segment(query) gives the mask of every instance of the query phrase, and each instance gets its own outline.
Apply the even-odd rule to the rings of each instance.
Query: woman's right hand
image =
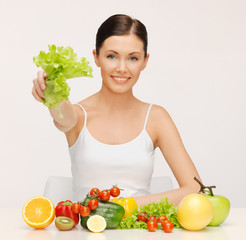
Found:
[[[45,82],[45,78],[47,78],[47,74],[42,70],[39,70],[37,74],[37,78],[35,78],[33,79],[33,83],[32,94],[37,101],[42,102],[42,99],[45,98],[44,92],[43,91],[45,90],[46,86]]]

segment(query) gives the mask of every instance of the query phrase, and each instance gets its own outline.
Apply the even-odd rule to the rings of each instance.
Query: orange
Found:
[[[23,208],[22,213],[23,218],[28,225],[34,228],[44,228],[50,225],[53,221],[55,217],[55,209],[54,205],[50,199],[46,197],[40,196],[35,196],[37,197],[33,197],[26,202]]]

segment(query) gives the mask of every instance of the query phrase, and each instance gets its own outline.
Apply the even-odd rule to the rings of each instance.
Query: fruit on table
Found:
[[[223,223],[226,219],[229,214],[230,210],[230,204],[229,200],[225,197],[217,195],[205,195],[211,203],[213,207],[214,211],[214,215],[211,221],[208,225],[213,226],[217,226]]]
[[[40,196],[35,196],[37,197],[33,197],[27,201],[23,207],[22,214],[24,220],[30,227],[41,229],[49,226],[53,221],[55,217],[55,209],[54,205],[50,199],[46,197]]]
[[[62,201],[58,203],[55,209],[55,211],[56,217],[63,216],[68,217],[74,220],[74,226],[78,224],[79,220],[79,214],[77,214],[72,211],[72,207],[73,203],[69,200],[65,200],[67,201]]]
[[[111,201],[119,204],[124,207],[125,213],[124,217],[126,217],[130,215],[131,215],[131,214],[133,210],[133,209],[137,209],[137,204],[135,200],[133,200],[135,199],[131,197],[125,198],[122,197],[118,198],[114,198],[109,201]]]
[[[209,224],[213,217],[213,208],[211,202],[204,196],[200,194],[190,194],[184,197],[179,204],[177,208],[177,218],[182,227],[183,227],[188,230],[194,231],[203,229],[205,227]]]
[[[73,228],[74,224],[74,220],[70,218],[64,216],[60,216],[61,217],[57,217],[55,220],[55,226],[56,226],[58,230],[64,231],[71,230]]]
[[[86,217],[82,217],[81,215],[81,225],[86,228],[87,228],[87,222],[89,218],[90,217],[94,215],[99,215],[105,218],[107,224],[106,228],[108,229],[115,228],[119,225],[121,220],[125,213],[125,212],[124,208],[120,205],[116,203],[110,201],[106,201],[106,202],[99,199],[97,199],[98,201],[98,206],[95,210],[91,210],[90,213],[90,215]],[[94,199],[96,199],[92,197],[86,197],[83,202],[80,202],[81,205],[86,206],[89,200]]]
[[[215,186],[210,186],[208,187],[204,186],[197,178],[193,178],[200,184],[201,187],[200,192],[206,193],[208,193],[203,195],[212,203],[214,214],[212,219],[210,223],[207,225],[213,226],[217,226],[223,223],[229,214],[230,210],[230,202],[226,197],[218,195],[214,195],[212,189],[213,188],[215,188]],[[209,191],[205,191],[203,190],[207,188],[209,189]]]
[[[105,227],[106,229],[107,223],[104,217],[103,217],[99,215],[94,215],[90,217],[89,218],[87,222],[87,226],[89,230],[95,233],[98,233],[104,231]]]

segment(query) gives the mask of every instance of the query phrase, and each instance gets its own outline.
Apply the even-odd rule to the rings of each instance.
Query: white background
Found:
[[[71,46],[80,57],[85,57],[90,61],[94,71],[94,78],[80,78],[67,81],[71,87],[70,100],[75,103],[99,90],[101,85],[100,74],[93,61],[92,52],[98,27],[108,17],[117,13],[124,13],[139,19],[146,25],[149,35],[149,49],[150,57],[148,66],[141,76],[134,90],[136,96],[144,101],[162,105],[172,117],[187,149],[196,166],[205,185],[216,185],[215,194],[227,196],[234,207],[245,207],[246,159],[245,147],[246,143],[246,90],[246,29],[246,2],[242,0],[176,0],[136,1],[130,0],[78,1],[50,0],[35,1],[31,0],[13,1],[9,0],[0,2],[0,65],[1,69],[0,102],[0,205],[21,207],[28,198],[43,194],[44,185],[48,176],[71,176],[70,163],[65,136],[54,127],[50,116],[45,106],[35,101],[31,94],[32,81],[38,70],[32,60],[33,56],[38,55],[40,50],[48,51],[48,44]],[[171,175],[176,188],[178,185],[161,154],[157,150],[154,176]]]

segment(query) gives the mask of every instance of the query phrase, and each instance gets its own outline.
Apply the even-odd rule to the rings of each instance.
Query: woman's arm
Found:
[[[198,183],[192,179],[196,176],[199,180],[201,180],[195,167],[184,146],[180,136],[176,127],[168,113],[161,107],[154,105],[152,111],[149,121],[151,125],[150,127],[152,135],[155,140],[155,147],[159,147],[162,153],[173,173],[178,183],[180,188],[166,192],[144,196],[139,197],[135,197],[136,203],[140,206],[144,205],[150,202],[155,202],[159,200],[164,196],[168,197],[169,203],[174,203],[174,205],[178,205],[182,198],[188,194],[197,192],[201,189]]]
[[[73,106],[70,101],[61,101],[57,107],[58,109],[53,108],[49,109],[51,115],[53,119],[55,125],[59,130],[63,132],[67,132],[73,128],[76,124],[78,120],[77,112]],[[34,97],[37,101],[42,102],[42,98],[44,98],[45,97],[43,92],[46,88],[45,79],[47,76],[43,70],[42,70],[38,72],[37,76],[38,77],[33,80],[33,86],[32,93]],[[61,119],[60,115],[64,116]]]

